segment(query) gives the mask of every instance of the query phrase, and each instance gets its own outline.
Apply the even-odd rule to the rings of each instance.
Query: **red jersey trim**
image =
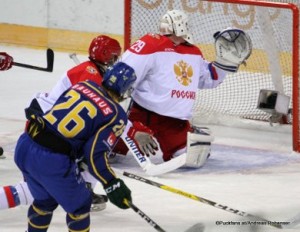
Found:
[[[132,53],[140,54],[143,55],[150,54],[158,52],[173,52],[182,54],[201,55],[202,57],[202,53],[198,47],[194,45],[188,44],[186,44],[174,45],[172,41],[166,36],[155,34],[148,34],[137,40],[134,44],[133,43],[129,49]]]

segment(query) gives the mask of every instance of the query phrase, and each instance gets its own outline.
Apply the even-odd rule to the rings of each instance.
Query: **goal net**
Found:
[[[213,33],[229,27],[242,29],[250,35],[253,43],[253,52],[246,65],[241,65],[238,73],[228,74],[224,82],[215,89],[199,90],[197,94],[197,99],[194,106],[194,113],[193,122],[198,123],[215,120],[218,115],[242,118],[251,120],[270,121],[270,114],[257,107],[260,90],[264,89],[276,91],[290,97],[289,108],[290,115],[283,121],[293,126],[293,150],[300,152],[299,131],[299,92],[298,88],[299,70],[299,14],[298,9],[300,2],[295,0],[267,0],[263,1],[245,0],[210,0],[206,1],[194,0],[125,0],[125,42],[124,47],[128,48],[135,40],[147,33],[158,33],[159,18],[168,10],[177,9],[185,11],[189,16],[191,29],[196,45],[200,47],[205,59],[211,61],[215,60],[215,55]]]

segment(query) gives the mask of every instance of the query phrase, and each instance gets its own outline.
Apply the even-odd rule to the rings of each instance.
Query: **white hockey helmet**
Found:
[[[174,34],[179,37],[181,37],[186,41],[191,44],[194,44],[193,38],[190,32],[189,33],[188,22],[188,18],[186,14],[182,11],[178,10],[170,10],[172,11],[167,11],[167,13],[161,17],[160,21],[159,30],[161,35],[167,35]]]

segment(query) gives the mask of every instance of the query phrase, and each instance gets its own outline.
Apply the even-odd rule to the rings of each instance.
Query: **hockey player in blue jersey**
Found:
[[[61,95],[51,110],[42,115],[33,115],[26,130],[18,140],[15,151],[15,162],[24,175],[34,199],[28,210],[28,232],[42,232],[47,231],[51,221],[53,212],[59,205],[66,211],[66,221],[69,231],[89,232],[90,228],[90,217],[89,213],[93,196],[81,176],[76,160],[84,159],[91,174],[101,182],[110,201],[120,208],[125,209],[129,207],[124,203],[124,199],[131,201],[131,192],[122,180],[115,175],[108,162],[107,155],[123,132],[127,122],[127,116],[123,109],[118,103],[130,94],[131,86],[136,79],[135,70],[120,61],[110,70],[105,73],[101,87],[92,81],[79,82]]]

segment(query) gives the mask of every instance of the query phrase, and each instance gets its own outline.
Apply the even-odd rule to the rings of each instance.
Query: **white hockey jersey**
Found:
[[[207,62],[203,57],[201,52],[198,47],[188,44],[175,45],[168,37],[156,34],[147,34],[132,45],[121,57],[121,61],[133,67],[137,76],[137,80],[134,85],[134,90],[132,96],[135,102],[147,109],[162,115],[185,120],[191,119],[192,115],[192,109],[196,96],[197,89],[210,88],[215,88],[225,79],[225,73],[223,70],[213,67],[211,63]]]
[[[99,85],[100,85],[102,81],[102,77],[94,63],[90,61],[86,61],[72,68],[65,73],[56,84],[49,93],[38,93],[33,96],[35,97],[44,113],[51,109],[54,104],[61,94],[67,90],[69,88],[79,82],[89,80],[93,81]]]

